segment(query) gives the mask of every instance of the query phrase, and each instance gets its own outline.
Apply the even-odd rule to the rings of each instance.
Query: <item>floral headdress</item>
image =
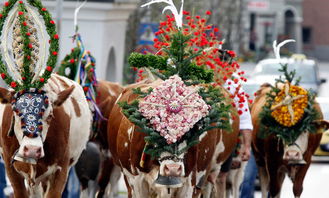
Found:
[[[56,28],[55,23],[52,19],[50,14],[39,0],[10,0],[5,2],[2,10],[0,14],[0,25],[1,29],[0,33],[1,41],[0,66],[0,71],[2,79],[16,92],[12,100],[12,108],[21,121],[21,127],[24,135],[32,138],[41,135],[43,124],[42,120],[45,112],[49,105],[48,97],[42,88],[50,77],[57,60],[59,35],[56,32]]]
[[[290,144],[294,142],[302,132],[306,131],[313,132],[315,128],[314,121],[318,118],[318,114],[313,106],[315,97],[314,93],[306,90],[299,86],[300,78],[295,80],[296,71],[288,72],[288,64],[282,64],[281,62],[282,67],[279,71],[283,73],[283,74],[276,82],[275,86],[272,86],[270,93],[266,97],[267,102],[260,115],[262,136],[266,136],[270,134],[275,134],[278,138],[283,139],[285,143]],[[281,60],[280,53],[280,48],[287,43],[296,41],[292,40],[287,40],[277,44],[276,40],[273,43],[274,52],[276,57],[279,61]],[[282,89],[279,88],[279,84],[283,85]]]
[[[146,144],[144,152],[158,158],[162,152],[168,152],[174,155],[179,155],[203,139],[201,135],[213,129],[223,129],[228,131],[232,130],[228,121],[232,118],[231,111],[231,105],[228,104],[220,86],[229,78],[227,74],[232,74],[239,68],[234,60],[235,54],[233,51],[224,50],[220,49],[223,42],[217,39],[219,30],[210,25],[206,25],[206,20],[196,15],[196,20],[191,17],[188,12],[183,11],[183,0],[179,13],[172,0],[154,0],[142,6],[146,6],[156,3],[165,3],[169,5],[163,10],[170,10],[174,14],[171,16],[167,16],[167,21],[160,23],[159,31],[156,33],[155,46],[159,51],[155,55],[151,54],[144,54],[132,53],[129,58],[129,64],[134,67],[141,70],[146,68],[160,78],[164,80],[158,87],[150,88],[146,93],[137,88],[133,91],[141,97],[131,103],[123,102],[120,104],[126,117],[133,123],[139,127],[141,132],[146,133],[145,140]],[[187,24],[183,23],[183,16],[186,16]],[[185,142],[184,146],[178,146]],[[212,13],[208,12],[205,14],[209,15]]]
[[[52,19],[50,14],[39,0],[10,0],[5,3],[0,15],[0,23],[2,28],[0,34],[2,40],[1,45],[2,51],[0,55],[0,70],[1,76],[8,85],[17,91],[25,89],[35,88],[40,89],[47,81],[49,79],[57,60],[58,48],[58,41],[59,37],[56,31],[55,23]],[[49,49],[48,54],[46,48],[48,47]]]

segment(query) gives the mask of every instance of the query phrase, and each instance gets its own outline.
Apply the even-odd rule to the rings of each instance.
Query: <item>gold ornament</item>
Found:
[[[308,100],[308,95],[307,91],[302,88],[298,86],[294,86],[292,85],[287,81],[284,85],[284,87],[275,98],[274,104],[272,104],[271,108],[272,112],[271,114],[275,119],[278,122],[284,126],[289,127],[293,126],[302,118],[304,114],[304,110],[307,106]]]

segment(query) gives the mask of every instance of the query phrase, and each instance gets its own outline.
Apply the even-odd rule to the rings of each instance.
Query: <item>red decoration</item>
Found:
[[[25,13],[21,11],[20,12],[19,10],[18,15],[23,15]]]
[[[23,24],[23,26],[27,26],[27,22],[25,21],[21,24]]]
[[[26,77],[22,77],[22,80],[25,81],[26,79]]]
[[[4,15],[0,14],[0,18],[4,17],[2,16]]]
[[[55,24],[55,21],[51,20],[50,22],[51,24]]]
[[[47,71],[51,72],[52,71],[52,67],[51,66],[47,66],[46,69]]]
[[[59,38],[58,34],[55,34],[54,37],[54,39],[59,39]]]
[[[9,2],[5,2],[4,4],[7,8],[10,4]]]
[[[40,9],[43,11],[47,11],[47,9],[45,8]]]
[[[89,89],[89,88],[85,86],[84,88],[83,86],[83,89],[86,93]]]
[[[32,34],[28,32],[27,31],[26,35],[29,36]]]
[[[39,80],[42,84],[45,80],[44,78],[40,78]]]
[[[2,80],[3,79],[7,78],[6,77],[6,74],[5,73],[1,73]]]
[[[73,64],[75,63],[75,60],[74,59],[70,59],[70,63]]]
[[[13,88],[17,87],[17,83],[13,81],[13,82],[10,83],[10,86]]]
[[[54,55],[55,56],[59,55],[58,54],[58,52],[55,51],[51,53]]]
[[[212,14],[211,11],[207,10],[209,11],[206,11],[206,15],[211,15]]]
[[[33,48],[33,46],[30,42],[28,45],[29,48]]]
[[[19,1],[20,4],[23,4],[23,1]]]

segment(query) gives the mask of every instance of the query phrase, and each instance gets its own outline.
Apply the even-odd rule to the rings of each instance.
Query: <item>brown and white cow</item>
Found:
[[[146,155],[143,168],[140,163],[145,143],[144,138],[146,134],[139,132],[138,128],[134,125],[121,113],[121,109],[118,104],[115,104],[109,117],[108,130],[108,144],[115,163],[120,167],[125,177],[125,181],[128,189],[128,196],[137,198],[144,197],[197,197],[201,194],[201,189],[207,181],[207,177],[211,171],[217,172],[217,176],[222,162],[227,159],[235,147],[238,134],[239,119],[232,120],[233,133],[228,133],[221,130],[215,130],[209,131],[200,136],[200,143],[190,149],[185,153],[180,156],[174,156],[167,153],[163,153],[160,159],[152,160],[150,155]],[[132,89],[138,87],[145,91],[150,87],[157,87],[161,81],[157,80],[149,84],[144,84],[140,83],[126,87],[116,102],[126,101],[131,102],[137,98],[137,95],[133,94]],[[166,183],[165,179],[175,178],[177,183],[169,185],[160,185]],[[156,183],[155,182],[158,177],[163,180]],[[180,144],[186,144],[185,141]]]
[[[96,129],[94,129],[92,136],[90,140],[93,143],[89,143],[89,147],[83,152],[75,168],[82,187],[81,197],[89,197],[88,191],[93,191],[92,189],[88,189],[88,185],[89,181],[97,180],[98,185],[97,196],[95,197],[102,198],[107,191],[111,194],[106,196],[113,197],[113,189],[115,189],[119,179],[120,175],[120,170],[113,164],[113,160],[108,150],[107,133],[108,118],[116,100],[123,90],[123,87],[116,83],[100,80],[97,84],[96,89],[97,95],[96,99],[96,103],[102,115],[105,119],[99,118],[96,124]],[[89,157],[93,155],[100,155],[95,157],[100,157],[100,164],[94,162],[98,160],[90,161]],[[99,169],[98,173],[94,172]]]
[[[79,84],[64,77],[53,74],[43,89],[49,100],[49,104],[41,118],[43,126],[40,130],[40,134],[32,138],[26,135],[23,135],[21,121],[16,112],[14,112],[10,103],[13,99],[12,91],[0,87],[0,95],[3,104],[0,105],[1,137],[0,144],[3,158],[5,163],[6,171],[14,191],[14,196],[18,198],[35,197],[59,198],[65,186],[65,182],[67,178],[69,167],[75,164],[85,146],[90,134],[91,118],[91,114],[83,91]]]
[[[328,127],[328,123],[324,121],[320,121],[316,123],[318,133],[303,132],[291,146],[284,143],[273,134],[263,139],[258,136],[260,128],[260,124],[259,115],[266,102],[266,94],[270,92],[271,87],[267,84],[264,84],[257,93],[257,97],[252,106],[251,111],[254,129],[253,138],[253,147],[254,153],[259,170],[263,198],[268,197],[267,193],[269,192],[270,197],[280,197],[280,192],[282,184],[286,174],[290,177],[293,183],[293,192],[296,197],[300,197],[303,190],[303,180],[310,165],[312,156],[319,144],[321,139],[322,133],[321,133],[324,127]],[[322,113],[318,103],[313,106],[321,116],[320,119],[322,119]]]

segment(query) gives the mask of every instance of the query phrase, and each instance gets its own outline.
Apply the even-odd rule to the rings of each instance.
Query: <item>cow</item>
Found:
[[[231,168],[228,175],[226,189],[226,198],[230,198],[231,197],[235,198],[239,198],[240,190],[240,186],[243,181],[245,169],[248,161],[242,161],[240,155],[237,156],[233,158],[233,159]]]
[[[192,147],[180,156],[175,157],[168,153],[161,153],[161,159],[154,159],[149,155],[145,155],[143,166],[140,162],[145,144],[144,138],[145,134],[140,132],[138,128],[127,119],[122,113],[118,102],[126,101],[129,103],[137,99],[138,95],[133,93],[133,88],[141,88],[141,90],[147,90],[151,87],[155,87],[160,86],[161,80],[157,80],[152,82],[134,84],[126,87],[118,98],[109,116],[108,131],[108,143],[110,151],[114,160],[114,163],[120,167],[124,177],[128,191],[128,197],[199,197],[202,192],[210,174],[215,173],[213,178],[217,178],[221,163],[227,159],[235,147],[239,131],[239,118],[231,119],[232,133],[217,129],[206,132],[199,137],[200,143]],[[229,102],[231,102],[227,92],[225,92]],[[187,143],[183,141],[180,146]]]
[[[81,186],[81,197],[88,197],[88,194],[93,194],[93,192],[96,192],[96,197],[101,198],[108,192],[111,194],[105,196],[113,197],[113,190],[116,188],[117,180],[119,180],[120,174],[120,170],[113,164],[113,160],[108,150],[107,135],[107,126],[108,122],[107,120],[116,100],[119,95],[123,91],[123,87],[117,83],[110,82],[102,80],[99,80],[96,86],[96,103],[103,117],[93,121],[94,123],[94,127],[90,138],[90,142],[88,142],[86,150],[82,153],[80,158],[75,167]],[[98,185],[98,189],[88,189],[88,185],[89,181],[96,181]],[[94,156],[94,160],[90,161],[90,156]]]
[[[87,142],[90,135],[90,131],[92,116],[83,90],[80,85],[73,81],[53,73],[51,77],[39,93],[44,92],[44,94],[31,96],[29,92],[16,98],[14,96],[14,91],[8,90],[4,88],[0,88],[0,94],[1,102],[0,109],[1,131],[0,142],[1,154],[5,163],[6,172],[14,191],[14,196],[18,198],[36,197],[59,198],[64,190],[69,168],[76,163]],[[33,121],[32,117],[28,117],[27,113],[39,111],[33,108],[39,104],[34,101],[36,101],[42,104],[48,103],[43,114],[39,114],[42,124],[40,131],[36,136],[32,136],[22,131],[23,123],[20,119],[22,116],[30,121]],[[16,101],[22,107],[28,107],[28,110],[19,111],[13,110]],[[28,125],[24,127],[32,127],[32,125]]]
[[[326,121],[320,120],[315,123],[317,127],[317,131],[312,131],[312,133],[306,131],[301,133],[301,134],[294,143],[290,145],[286,145],[273,134],[270,135],[265,138],[259,137],[260,129],[260,121],[259,117],[263,107],[266,103],[266,94],[270,92],[271,88],[270,84],[264,84],[257,92],[257,96],[251,108],[252,119],[254,128],[252,145],[255,157],[259,172],[262,192],[262,197],[268,197],[268,192],[270,197],[280,197],[280,192],[282,184],[286,174],[286,172],[293,182],[293,193],[296,198],[301,196],[303,189],[303,180],[310,165],[312,156],[319,144],[321,139],[323,129],[329,126]],[[319,105],[315,102],[314,107],[320,116],[319,119],[322,119],[322,113]],[[282,90],[282,86],[280,86]]]

